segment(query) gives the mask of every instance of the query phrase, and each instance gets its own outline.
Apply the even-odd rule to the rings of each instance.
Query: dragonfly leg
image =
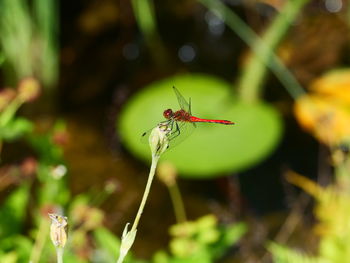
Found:
[[[159,123],[159,127],[163,128],[165,130],[171,130],[170,126],[169,128],[170,121],[168,120],[166,121],[162,121],[164,122]]]
[[[177,122],[175,122],[176,128],[176,130],[174,134],[175,134],[175,138],[176,137],[180,135],[180,128]]]

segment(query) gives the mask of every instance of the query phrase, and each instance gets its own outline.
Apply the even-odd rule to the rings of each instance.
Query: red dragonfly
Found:
[[[196,123],[200,122],[209,123],[214,123],[226,125],[232,125],[235,123],[227,120],[222,120],[204,119],[192,116],[191,111],[191,98],[188,103],[185,98],[181,94],[174,86],[173,89],[177,97],[178,102],[181,108],[180,110],[174,112],[172,109],[167,109],[162,113],[166,120],[157,125],[164,128],[168,131],[167,135],[169,142],[169,146],[173,147],[182,141],[190,135],[196,126],[195,122]],[[152,130],[152,129],[142,134],[142,141],[147,142],[149,136]]]

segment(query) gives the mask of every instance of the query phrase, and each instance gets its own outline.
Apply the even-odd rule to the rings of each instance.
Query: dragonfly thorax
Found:
[[[175,112],[174,112],[170,109],[168,109],[164,111],[163,114],[164,117],[169,120],[184,121],[189,121],[191,116],[190,115],[189,113],[182,109]]]

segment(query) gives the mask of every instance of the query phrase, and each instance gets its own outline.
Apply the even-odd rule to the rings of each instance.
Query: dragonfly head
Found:
[[[168,109],[163,112],[163,116],[167,119],[170,119],[173,115],[173,111],[170,109]]]

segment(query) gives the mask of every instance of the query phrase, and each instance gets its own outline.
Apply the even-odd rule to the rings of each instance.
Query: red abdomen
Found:
[[[232,125],[235,123],[227,120],[217,120],[207,119],[203,119],[192,116],[190,116],[190,121],[193,122],[198,122],[215,123],[227,125]]]

